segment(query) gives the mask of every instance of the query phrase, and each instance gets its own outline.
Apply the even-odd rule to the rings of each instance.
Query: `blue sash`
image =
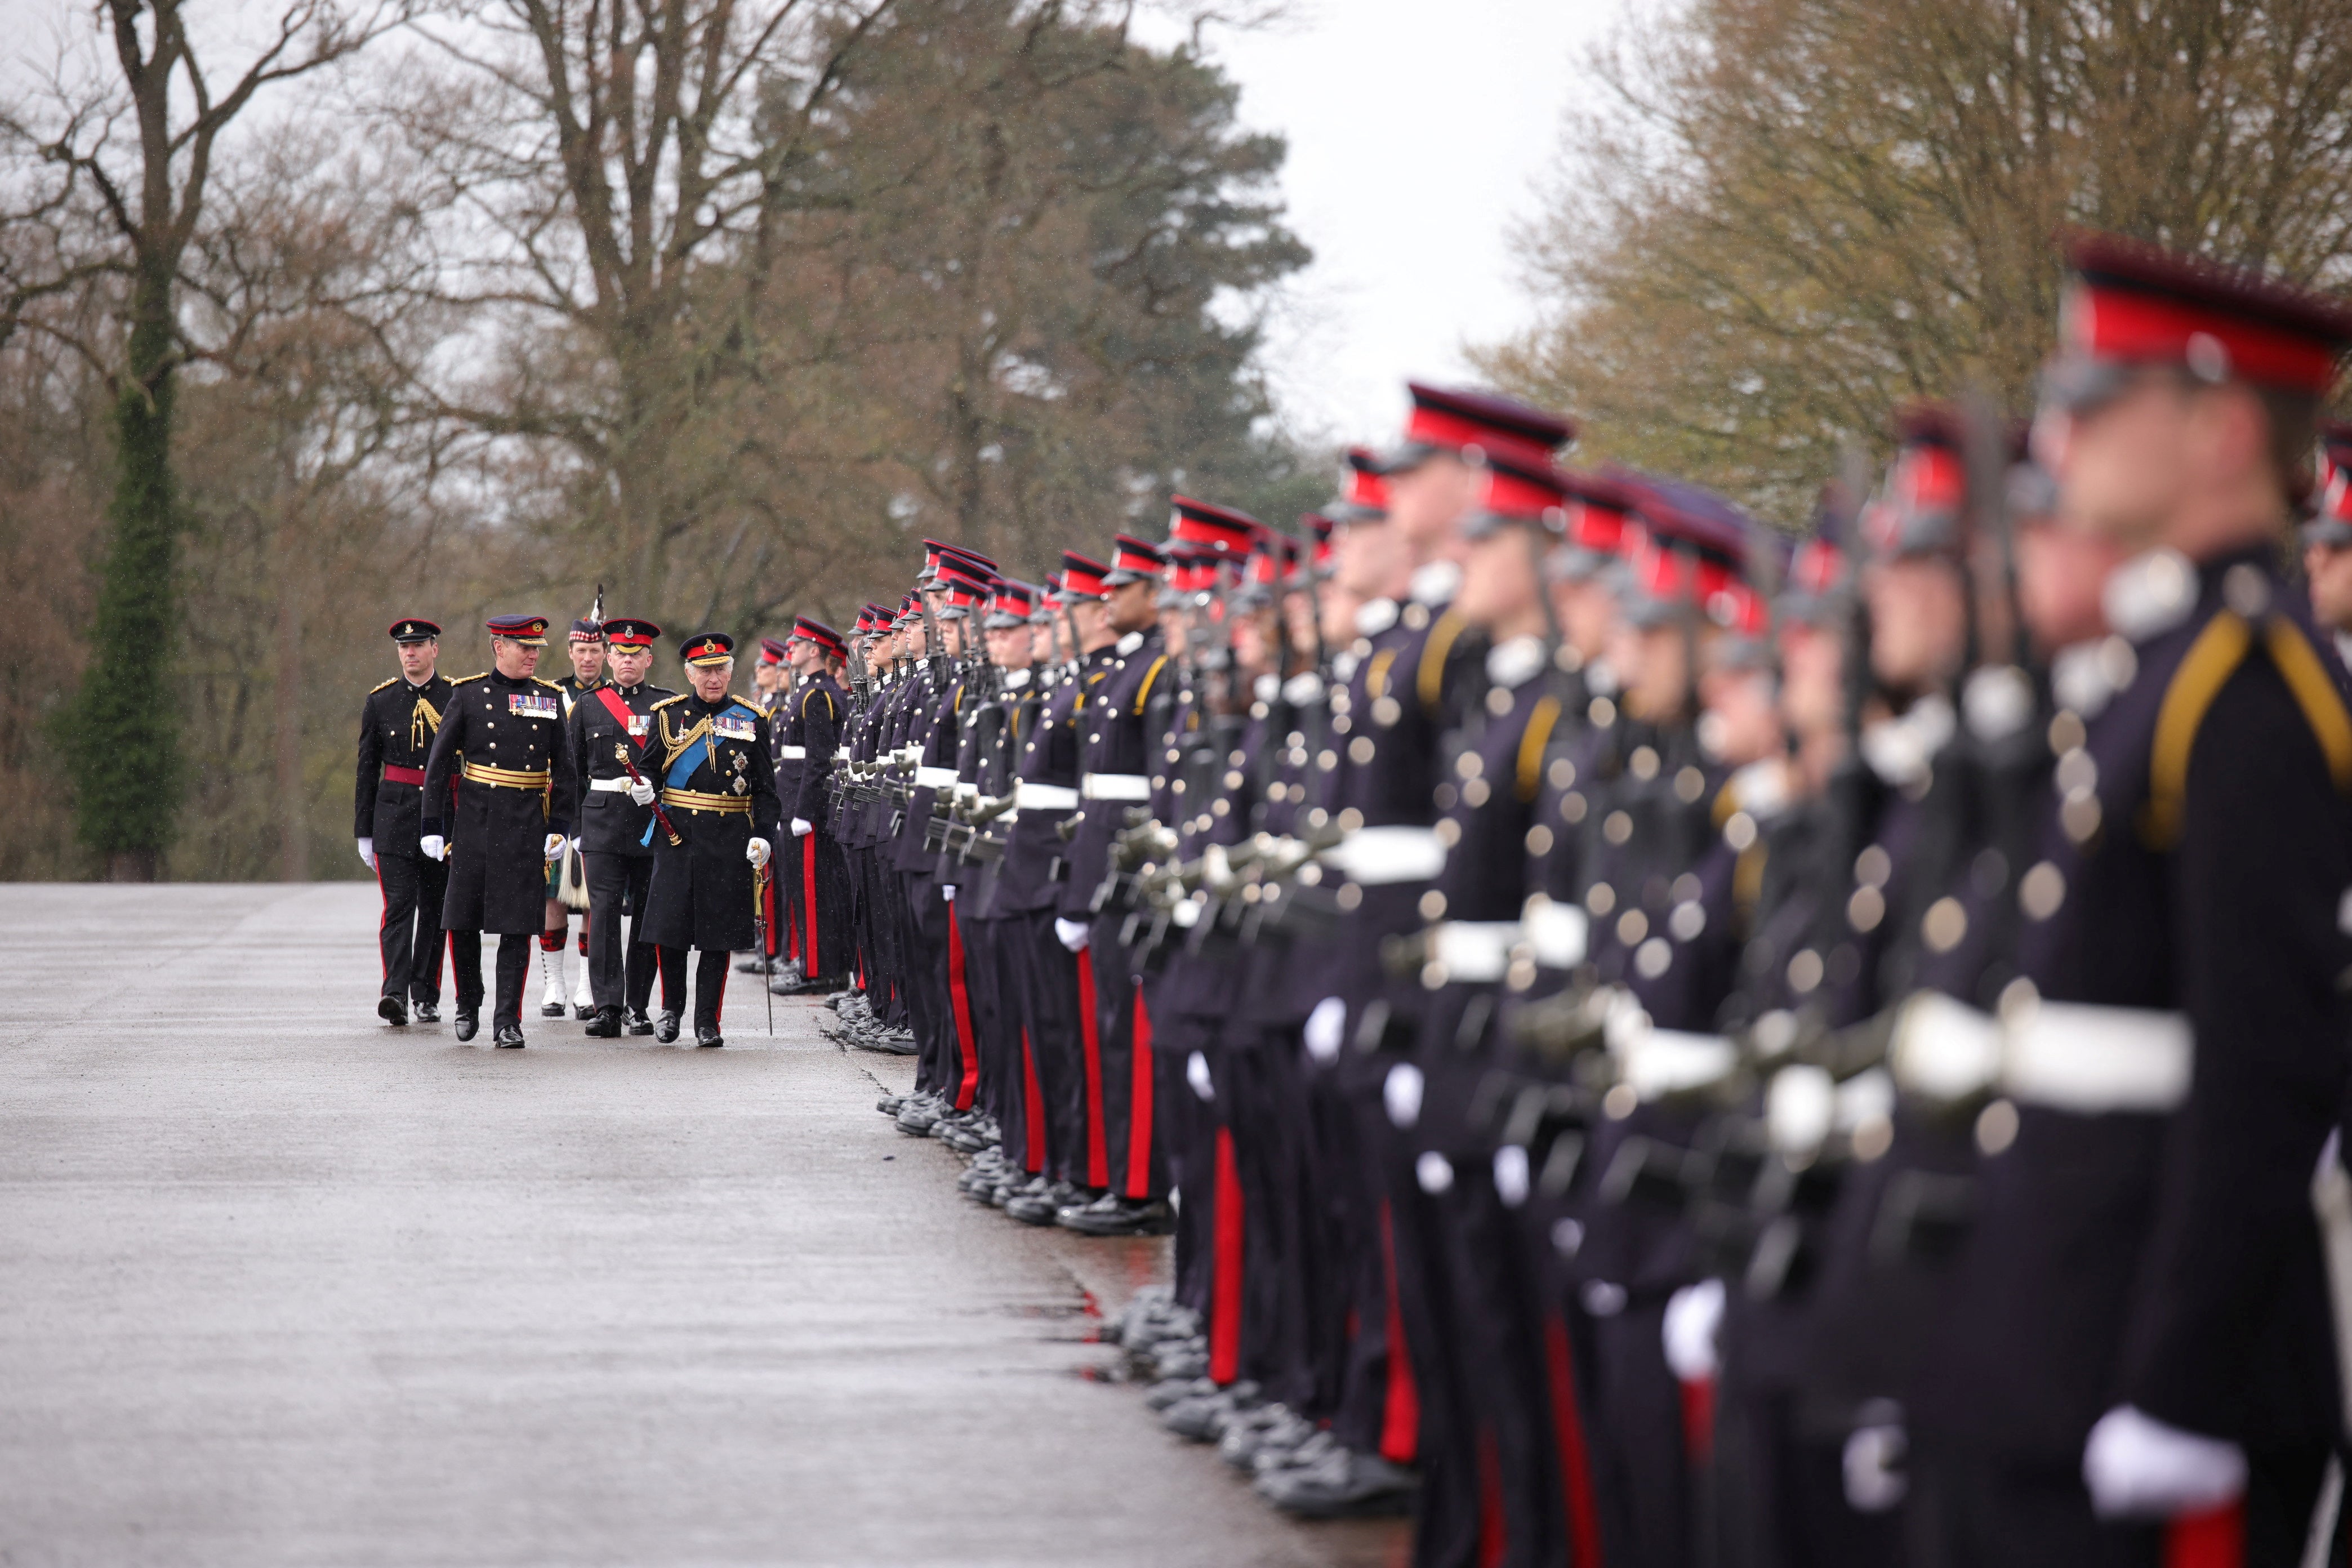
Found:
[[[708,731],[702,736],[699,752],[690,744],[670,766],[665,779],[666,788],[683,789],[698,766],[704,761],[709,761],[715,776],[718,771],[713,737]],[[650,847],[656,824],[650,817],[640,846]]]

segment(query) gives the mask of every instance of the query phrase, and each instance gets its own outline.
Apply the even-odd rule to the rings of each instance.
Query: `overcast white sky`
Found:
[[[1244,121],[1287,135],[1291,153],[1285,179],[1293,228],[1317,251],[1317,261],[1294,289],[1296,307],[1277,323],[1268,360],[1278,398],[1307,433],[1384,440],[1402,416],[1405,378],[1467,379],[1464,345],[1505,336],[1532,316],[1507,245],[1510,223],[1534,209],[1537,184],[1558,159],[1558,131],[1585,47],[1640,0],[1293,0],[1288,17],[1276,27],[1242,34],[1212,29],[1208,47],[1242,85]]]
[[[1558,158],[1558,132],[1584,47],[1642,0],[1289,0],[1283,21],[1254,31],[1210,28],[1206,47],[1241,84],[1244,122],[1286,135],[1291,152],[1283,182],[1292,226],[1315,250],[1318,260],[1289,289],[1274,326],[1266,361],[1280,404],[1303,436],[1385,440],[1402,417],[1405,378],[1467,379],[1464,345],[1505,336],[1533,315],[1507,246],[1511,223],[1533,210],[1538,184]],[[0,57],[48,61],[62,34],[87,46],[89,0],[0,0]],[[276,7],[196,0],[213,27],[239,32],[239,21],[267,21]],[[1146,9],[1138,26],[1145,39],[1165,45],[1178,37]]]

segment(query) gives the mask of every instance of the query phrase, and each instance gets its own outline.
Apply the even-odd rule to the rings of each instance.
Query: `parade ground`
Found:
[[[723,1050],[583,1038],[580,1024],[526,1016],[527,1050],[457,1044],[447,1024],[393,1030],[374,1019],[376,888],[343,885],[14,886],[0,902],[0,946],[9,956],[0,1060],[0,1564],[659,1563],[1383,1565],[1403,1561],[1402,1524],[1298,1525],[1258,1504],[1237,1472],[1162,1430],[1094,1331],[1137,1287],[1164,1275],[1167,1242],[1092,1240],[1020,1226],[957,1195],[951,1151],[898,1134],[873,1102],[911,1083],[911,1061],[840,1049],[809,1001],[776,999],[772,1038],[756,982],[733,977]]]

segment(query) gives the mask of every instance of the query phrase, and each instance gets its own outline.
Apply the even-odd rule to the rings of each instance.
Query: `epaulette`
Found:
[[[686,693],[675,693],[652,704],[647,711],[650,712],[683,700]]]
[[[533,677],[535,683],[558,690],[563,689],[559,682],[551,681],[540,678]],[[586,689],[583,689],[583,692],[584,695]]]
[[[371,689],[369,695],[373,695],[388,688],[403,678],[394,677],[386,679]]]
[[[451,682],[452,686],[466,684],[488,679],[491,671],[487,670],[455,679]]]

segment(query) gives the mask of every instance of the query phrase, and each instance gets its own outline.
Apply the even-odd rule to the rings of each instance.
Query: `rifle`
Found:
[[[852,695],[861,710],[867,704],[871,696],[871,675],[865,660],[858,638],[854,634],[847,641],[848,665],[851,679]]]
[[[943,640],[924,589],[918,586],[915,596],[924,628],[926,642],[925,660],[940,689],[946,689],[952,671],[950,661],[945,652]]]
[[[657,793],[651,807],[655,818],[664,831],[669,843],[674,847],[682,844],[682,838],[659,800]],[[634,784],[646,783],[635,763],[631,756],[626,742],[623,741],[615,744],[615,754]]]

